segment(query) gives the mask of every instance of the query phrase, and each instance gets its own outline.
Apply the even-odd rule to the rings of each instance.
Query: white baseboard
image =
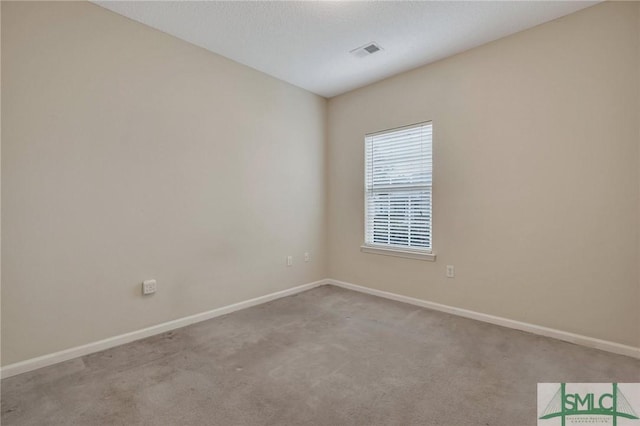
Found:
[[[305,291],[326,284],[327,280],[321,280],[255,298],[230,305],[225,306],[208,311],[174,320],[146,328],[90,343],[8,365],[1,368],[1,377],[5,378],[51,365],[100,351],[186,326],[257,305]]]
[[[463,317],[523,331],[572,343],[613,353],[640,359],[640,348],[634,347],[559,330],[522,322],[437,303],[383,291],[333,279],[327,279],[326,283],[335,286],[410,304]]]
[[[476,320],[523,331],[609,352],[640,359],[640,348],[594,338],[486,314],[446,305],[410,297],[332,279],[326,279],[302,285],[262,296],[160,324],[87,344],[8,365],[1,369],[1,377],[6,378],[107,349],[186,326],[305,291],[327,284],[380,297]]]

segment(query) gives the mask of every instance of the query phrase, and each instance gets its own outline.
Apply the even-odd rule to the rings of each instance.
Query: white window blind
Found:
[[[432,246],[431,227],[432,219],[432,122],[418,124],[366,135],[365,142],[365,246],[406,250],[407,249],[430,253]]]

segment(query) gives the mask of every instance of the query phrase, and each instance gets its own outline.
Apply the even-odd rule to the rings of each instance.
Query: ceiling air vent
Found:
[[[368,56],[378,52],[383,49],[375,42],[371,42],[350,51],[351,54],[355,56],[360,58]]]

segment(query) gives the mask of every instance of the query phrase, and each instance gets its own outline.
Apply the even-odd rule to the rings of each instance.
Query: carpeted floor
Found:
[[[325,286],[171,332],[7,379],[2,381],[2,425],[128,425],[225,425],[443,425],[447,426],[480,425],[526,426],[536,424],[536,383],[541,382],[640,382],[640,360],[633,359],[333,287]]]

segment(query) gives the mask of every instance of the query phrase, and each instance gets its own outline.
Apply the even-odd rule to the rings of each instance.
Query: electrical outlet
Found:
[[[309,252],[305,252],[304,255],[304,260],[305,262],[309,262],[310,260],[310,254]]]
[[[286,261],[287,266],[292,266],[293,264],[293,256],[287,256]]]
[[[155,279],[150,279],[152,280],[147,280],[143,281],[142,286],[142,291],[143,295],[147,295],[155,293],[157,289],[157,283]]]
[[[446,276],[449,278],[453,278],[455,277],[455,273],[454,266],[452,265],[446,265]]]

